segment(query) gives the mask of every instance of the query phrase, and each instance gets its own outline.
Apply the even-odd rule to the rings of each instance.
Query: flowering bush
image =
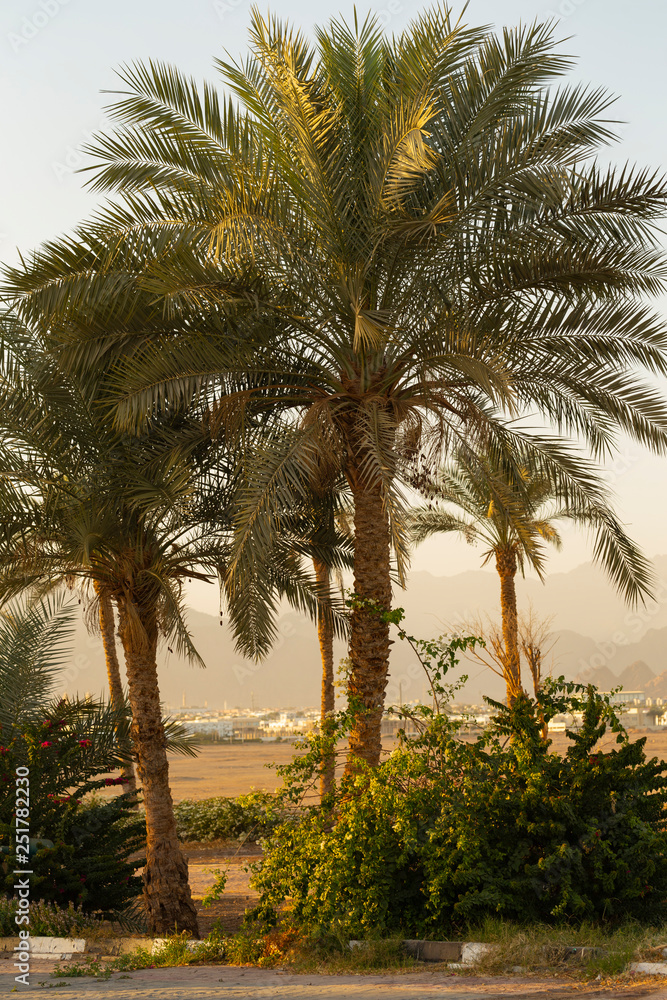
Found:
[[[106,707],[89,702],[57,702],[46,706],[39,717],[14,729],[0,757],[0,844],[9,850],[1,855],[0,878],[10,896],[15,878],[12,871],[18,868],[14,848],[15,771],[20,765],[29,767],[30,837],[49,839],[54,847],[42,845],[31,860],[31,898],[54,902],[63,907],[71,903],[86,912],[99,911],[110,914],[123,909],[141,890],[141,880],[133,872],[144,862],[128,860],[131,854],[140,850],[145,840],[145,823],[132,810],[132,797],[127,793],[86,805],[85,795],[109,784],[122,785],[126,780],[121,776],[112,778],[99,776],[118,768],[127,755],[129,744],[127,720]]]

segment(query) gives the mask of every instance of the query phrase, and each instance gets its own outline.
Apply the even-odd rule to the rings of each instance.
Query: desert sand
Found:
[[[203,799],[214,796],[236,797],[253,789],[276,790],[282,782],[275,768],[267,765],[289,763],[295,752],[293,745],[288,743],[258,743],[239,744],[209,744],[202,747],[196,759],[170,754],[170,782],[175,803],[185,799]],[[647,741],[646,747],[648,755],[667,760],[667,732],[657,731],[631,731],[631,738],[646,737]],[[556,734],[553,738],[553,749],[562,753],[568,742],[562,734]],[[601,749],[613,749],[615,739],[612,733],[604,739]],[[395,745],[393,740],[384,740],[383,748],[388,751]]]

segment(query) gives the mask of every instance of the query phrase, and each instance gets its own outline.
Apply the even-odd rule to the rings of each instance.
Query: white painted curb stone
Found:
[[[629,964],[629,971],[632,972],[650,975],[658,975],[667,976],[667,962],[637,962]]]
[[[497,950],[498,946],[494,944],[475,942],[467,942],[462,944],[461,953],[461,964],[467,966],[476,964]]]
[[[49,936],[41,937],[30,937],[30,948],[31,956],[35,958],[42,957],[50,957],[65,960],[71,959],[74,954],[80,954],[84,953],[86,945],[85,939],[74,939],[53,937]]]

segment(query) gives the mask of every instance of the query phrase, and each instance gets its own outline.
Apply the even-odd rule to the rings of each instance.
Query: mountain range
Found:
[[[654,561],[659,582],[655,601],[637,610],[628,610],[599,569],[587,562],[566,573],[552,574],[544,585],[535,579],[517,579],[517,590],[520,608],[532,607],[537,617],[550,619],[553,647],[546,666],[553,674],[595,683],[603,690],[622,683],[627,690],[644,689],[654,697],[667,697],[667,581],[667,556],[657,556]],[[320,701],[319,652],[315,627],[308,619],[287,609],[278,621],[278,643],[262,663],[250,662],[235,651],[233,638],[226,624],[209,614],[192,609],[187,622],[207,669],[190,666],[163,644],[159,652],[159,673],[162,699],[171,706],[248,707],[316,706]],[[393,604],[404,607],[406,632],[423,639],[470,625],[484,613],[498,618],[498,577],[489,569],[444,576],[415,571],[410,577],[407,589],[396,593]],[[106,675],[100,637],[87,633],[82,619],[77,626],[71,664],[60,677],[60,691],[98,694],[106,689]],[[407,643],[394,642],[388,695],[391,701],[423,698],[427,682]],[[502,680],[475,661],[464,660],[459,670],[470,678],[456,698],[479,703],[485,694],[498,699],[504,693]],[[337,644],[336,659],[345,656],[343,644]]]

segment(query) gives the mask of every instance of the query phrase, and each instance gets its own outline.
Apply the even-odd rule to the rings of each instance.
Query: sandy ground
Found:
[[[239,744],[207,744],[202,747],[196,759],[174,754],[169,754],[170,782],[175,803],[185,799],[203,799],[214,796],[234,797],[254,789],[276,790],[282,782],[275,769],[270,764],[286,764],[291,760],[295,752],[293,745],[286,743],[258,743]]]

